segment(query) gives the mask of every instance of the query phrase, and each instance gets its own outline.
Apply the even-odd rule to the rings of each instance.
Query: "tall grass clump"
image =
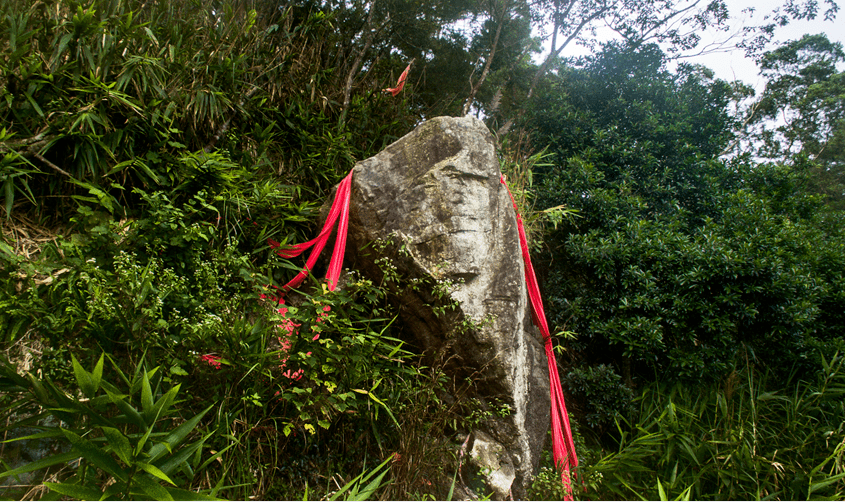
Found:
[[[770,500],[842,500],[845,494],[845,358],[838,352],[832,358],[819,357],[819,369],[812,377],[799,379],[796,372],[783,376],[769,369],[757,367],[750,359],[739,362],[725,379],[715,384],[696,386],[653,383],[645,387],[635,402],[638,409],[634,416],[617,421],[616,448],[596,461],[582,467],[579,478],[582,489],[581,496],[590,499],[617,499]]]

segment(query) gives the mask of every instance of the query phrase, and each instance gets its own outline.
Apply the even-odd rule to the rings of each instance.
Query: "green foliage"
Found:
[[[726,112],[728,96],[723,82],[708,82],[699,72],[681,68],[676,76],[665,71],[656,49],[624,50],[612,46],[581,69],[562,76],[560,97],[547,97],[551,105],[537,112],[543,140],[549,141],[561,167],[544,172],[538,194],[540,208],[565,204],[583,217],[559,227],[549,235],[551,267],[547,283],[553,321],[580,335],[570,346],[587,365],[612,364],[627,382],[657,374],[676,380],[718,379],[727,373],[739,347],[745,342],[771,367],[789,368],[797,362],[810,371],[814,366],[811,355],[820,347],[830,355],[842,344],[842,300],[838,271],[844,270],[843,235],[830,218],[819,215],[819,199],[804,193],[805,176],[793,169],[775,165],[754,165],[741,157],[728,162],[713,159],[730,138],[731,121]]]
[[[53,327],[41,339],[51,347],[44,353],[76,360],[103,346],[119,360],[141,366],[146,359],[160,363],[153,372],[137,370],[134,379],[150,380],[155,395],[176,396],[155,390],[167,383],[180,391],[182,413],[198,415],[194,424],[205,430],[202,444],[218,453],[207,467],[205,491],[238,499],[257,493],[273,493],[280,498],[290,498],[307,483],[317,495],[334,491],[315,476],[303,476],[300,463],[328,452],[340,471],[355,469],[361,454],[385,457],[391,451],[405,451],[396,440],[409,414],[415,414],[414,427],[422,425],[416,420],[443,407],[438,395],[443,379],[425,380],[424,369],[409,362],[412,355],[390,331],[395,315],[385,302],[386,290],[350,272],[343,288],[333,293],[320,288],[291,294],[287,304],[272,308],[253,291],[257,284],[269,283],[233,246],[213,255],[182,256],[190,277],[164,265],[163,259],[126,252],[123,244],[133,242],[131,228],[124,234],[113,231],[124,242],[111,244],[119,249],[115,255],[86,260],[70,258],[74,270],[62,272],[48,287],[29,284],[29,295],[15,296],[22,316],[42,311],[32,328]],[[34,388],[65,396],[61,387],[76,384],[87,398],[101,386],[117,396],[119,385],[102,381],[102,368],[87,374],[76,364],[71,372],[47,358],[32,362],[47,377],[25,380]],[[358,495],[369,494],[385,483],[384,472],[358,487]],[[190,227],[166,225],[172,235],[190,236]],[[67,244],[67,254],[87,249],[88,240]],[[93,419],[73,429],[78,436],[100,423]],[[15,416],[27,423],[36,420],[20,408]],[[216,403],[216,413],[200,420],[210,403]],[[181,489],[190,485],[191,476],[178,481],[168,473]],[[128,396],[143,386],[127,378],[133,392],[119,391]],[[5,368],[10,378],[21,384],[12,367]],[[84,481],[60,478],[62,484],[78,484]],[[240,285],[227,270],[239,270]],[[70,334],[75,338],[73,345],[60,342]],[[126,401],[140,411],[147,398],[141,393],[142,406]],[[64,400],[52,408],[71,409]],[[145,494],[147,498],[163,498],[165,494]],[[132,362],[142,350],[146,357]],[[131,415],[125,405],[114,404]],[[315,453],[291,455],[291,451]],[[136,476],[123,481],[144,480]],[[439,427],[446,428],[444,416]]]
[[[44,411],[14,424],[32,424],[42,431],[34,435],[16,439],[51,438],[71,444],[69,450],[0,474],[0,478],[17,475],[52,466],[71,465],[74,473],[60,482],[46,482],[45,487],[59,495],[82,499],[98,499],[213,500],[214,496],[183,489],[219,455],[207,456],[202,453],[207,436],[197,436],[196,428],[211,406],[188,419],[182,419],[177,399],[181,385],[177,384],[165,392],[162,388],[162,375],[158,367],[147,370],[142,358],[132,375],[127,376],[110,357],[112,376],[104,380],[104,356],[100,356],[90,373],[73,357],[72,362],[76,386],[75,392],[67,394],[49,380],[40,380],[29,373],[22,377],[8,362],[2,361],[0,383],[6,391],[19,395],[15,408],[41,407]],[[37,425],[49,415],[60,421],[60,426]]]
[[[829,207],[841,210],[845,205],[845,175],[842,168],[845,152],[845,74],[836,68],[845,58],[841,44],[831,42],[823,35],[806,35],[763,55],[761,62],[762,74],[767,80],[766,88],[759,100],[751,106],[749,121],[752,126],[747,135],[756,142],[758,156],[787,162],[804,171],[808,177],[807,192],[823,195]]]
[[[382,481],[384,477],[388,472],[389,468],[386,464],[395,458],[391,456],[369,472],[363,473],[346,484],[336,493],[329,498],[330,501],[339,500],[342,495],[344,500],[370,500],[373,495],[378,489],[382,487]],[[366,483],[370,482],[361,489],[361,483]]]
[[[762,75],[768,79],[766,88],[757,105],[755,120],[770,119],[782,116],[789,117],[786,123],[768,130],[760,154],[770,158],[783,158],[802,150],[814,158],[821,155],[845,119],[845,102],[841,96],[845,76],[835,68],[845,57],[841,44],[829,41],[825,35],[806,35],[799,40],[793,41],[763,55],[761,63]]]
[[[0,79],[6,84],[0,92],[0,116],[5,124],[0,149],[7,214],[21,195],[49,210],[61,210],[68,199],[56,197],[67,191],[90,203],[89,192],[114,211],[132,213],[138,201],[126,196],[135,188],[175,190],[218,189],[227,184],[227,157],[252,171],[275,172],[308,191],[324,192],[359,159],[374,152],[407,126],[394,119],[374,121],[359,109],[377,107],[388,98],[376,93],[352,103],[349,117],[366,118],[354,126],[355,136],[337,126],[336,90],[341,76],[320,66],[326,47],[313,42],[335,32],[330,17],[314,11],[300,18],[295,10],[260,12],[245,2],[230,2],[217,7],[211,2],[137,5],[130,2],[91,0],[83,3],[61,2],[53,9],[23,1],[4,2],[0,35],[11,51],[0,67]]]
[[[680,52],[694,44],[695,31],[666,33],[653,23],[676,7],[650,2],[605,11],[586,1],[567,11],[546,2],[290,2],[284,6],[248,1],[139,2],[120,0],[63,0],[51,3],[12,0],[0,3],[0,180],[5,218],[0,246],[0,347],[16,361],[3,367],[3,410],[9,424],[36,424],[50,413],[64,422],[40,433],[71,445],[75,458],[56,457],[52,496],[182,498],[197,496],[289,499],[304,493],[318,497],[452,497],[437,489],[455,484],[454,433],[509,409],[486,409],[468,397],[473,383],[445,378],[446,361],[419,359],[400,337],[398,291],[433,289],[431,300],[440,316],[455,310],[440,296],[453,285],[400,277],[385,257],[380,284],[346,273],[344,288],[332,293],[317,285],[289,294],[283,306],[268,299],[267,285],[286,283],[298,267],[268,252],[267,238],[287,243],[309,239],[323,198],[356,161],[372,156],[424,118],[461,112],[469,94],[492,124],[523,116],[528,102],[533,109],[519,137],[501,137],[502,162],[537,250],[550,246],[550,312],[581,337],[567,351],[589,368],[570,372],[571,387],[581,389],[589,420],[600,427],[627,406],[626,386],[645,367],[692,380],[729,371],[731,356],[743,340],[767,363],[802,362],[805,374],[814,364],[813,351],[834,354],[845,328],[841,219],[814,217],[819,200],[801,195],[813,164],[796,157],[791,169],[715,161],[737,124],[725,109],[736,93],[703,69],[685,66],[670,74],[655,46],[608,46],[603,56],[566,69],[554,54],[541,68],[530,62],[532,24],[554,18],[556,32],[571,42],[594,22],[611,22],[631,41],[672,40]],[[694,15],[679,14],[679,27],[717,25],[726,18],[726,7],[716,1]],[[663,473],[648,488],[661,497],[690,494]],[[412,58],[417,58],[401,96],[384,93]],[[105,352],[111,367],[101,357],[90,372],[76,362],[94,360]],[[833,73],[818,90],[835,90]]]
[[[618,417],[627,415],[631,408],[632,390],[623,384],[621,377],[610,366],[602,364],[594,367],[576,368],[570,371],[561,379],[561,383],[565,385],[567,401],[579,403],[586,409],[581,415],[583,420],[595,433],[600,435],[614,425]]]
[[[798,380],[795,371],[788,375],[772,370],[758,370],[752,363],[740,363],[724,381],[697,387],[673,385],[656,382],[645,388],[637,399],[639,409],[634,418],[620,421],[618,447],[598,460],[580,466],[582,497],[599,500],[641,498],[649,500],[666,500],[672,497],[697,500],[774,499],[778,500],[841,499],[845,491],[843,426],[845,415],[843,400],[845,377],[845,359],[838,353],[831,358],[819,358],[819,371],[809,380]]]

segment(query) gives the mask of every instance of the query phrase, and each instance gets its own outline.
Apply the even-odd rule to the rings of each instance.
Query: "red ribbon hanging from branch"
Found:
[[[542,300],[530,256],[524,227],[514,198],[507,186],[504,175],[499,179],[507,190],[515,210],[521,249],[524,263],[526,282],[532,309],[532,316],[534,323],[540,330],[543,337],[548,364],[551,394],[551,422],[553,445],[553,456],[555,464],[561,471],[561,477],[567,492],[566,500],[572,500],[572,488],[570,476],[570,469],[577,467],[578,462],[566,407],[552,345],[552,340],[544,312]]]
[[[397,96],[403,89],[405,84],[406,79],[412,64],[413,64],[414,60],[412,60],[401,74],[398,80],[395,88],[387,88],[383,91],[391,93],[393,97]]]

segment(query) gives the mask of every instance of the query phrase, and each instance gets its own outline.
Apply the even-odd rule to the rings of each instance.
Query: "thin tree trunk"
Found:
[[[473,102],[478,91],[485,81],[489,73],[491,64],[495,56],[501,32],[502,27],[505,21],[505,6],[503,3],[502,14],[500,17],[491,50],[486,62],[485,66],[479,79],[474,86],[472,84],[471,92],[463,108],[461,116],[466,116]]]
[[[363,48],[357,55],[347,76],[344,92],[344,98],[340,122],[341,124],[345,123],[346,116],[351,97],[351,93],[355,75],[363,60],[366,53],[372,45],[374,34],[372,28],[372,22],[375,10],[376,0],[371,0],[370,7],[365,27],[365,43]]]
[[[533,96],[534,91],[539,82],[541,77],[545,75],[551,62],[558,57],[562,50],[572,42],[587,24],[604,14],[609,9],[605,8],[582,20],[582,21],[559,47],[555,48],[554,44],[557,38],[557,32],[560,26],[560,19],[556,17],[551,51],[535,73],[530,85],[525,100],[530,100]],[[516,118],[509,118],[504,125],[497,130],[497,136],[504,136],[511,128],[514,122],[522,117],[525,112],[524,106],[519,112]],[[573,4],[571,2],[564,16],[568,13]]]

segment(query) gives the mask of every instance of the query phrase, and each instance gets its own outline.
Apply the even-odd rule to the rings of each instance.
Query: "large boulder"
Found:
[[[468,431],[465,446],[496,498],[523,497],[537,468],[549,425],[550,403],[547,366],[539,332],[532,326],[514,209],[501,179],[492,136],[486,126],[475,118],[438,117],[424,123],[374,157],[360,162],[354,167],[347,251],[351,265],[366,274],[379,276],[378,253],[372,252],[374,241],[388,242],[393,251],[400,276],[433,286],[428,288],[408,287],[394,292],[401,305],[400,319],[404,328],[427,354],[446,354],[454,380],[472,382],[471,395],[491,412],[475,431]],[[453,311],[443,307],[451,303],[459,306]],[[493,412],[509,408],[511,413]]]

